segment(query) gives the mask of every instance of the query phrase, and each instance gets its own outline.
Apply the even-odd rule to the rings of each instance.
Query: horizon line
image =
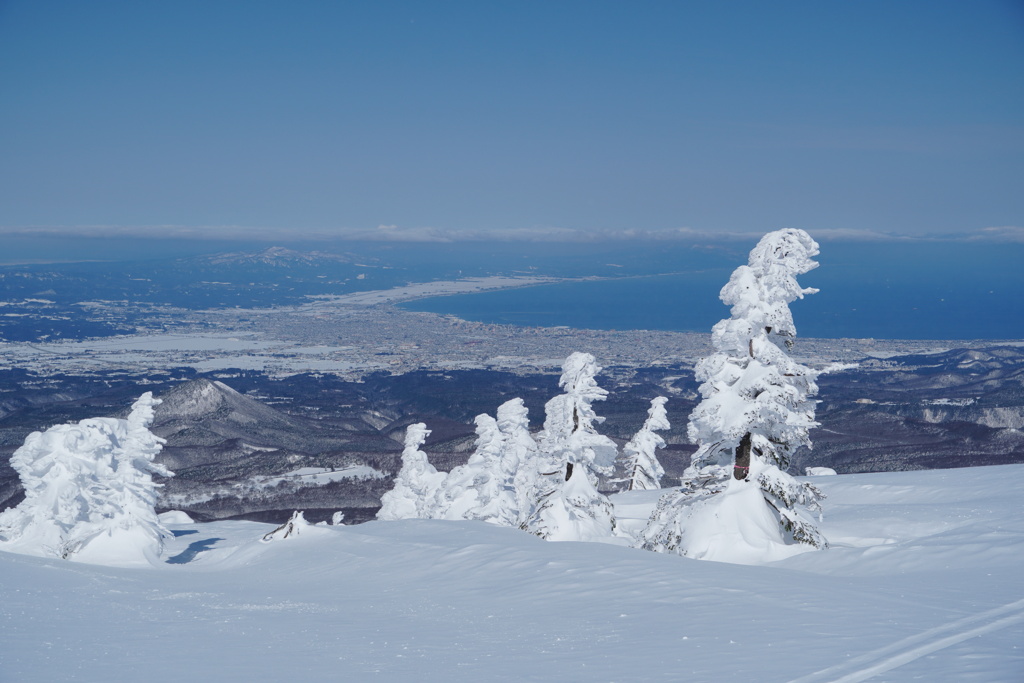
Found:
[[[348,241],[357,242],[431,243],[490,242],[588,243],[635,241],[640,242],[732,242],[756,240],[772,230],[718,231],[702,230],[685,227],[664,229],[592,229],[549,227],[508,228],[470,230],[423,227],[406,228],[393,225],[380,225],[372,229],[326,228],[290,228],[229,225],[189,226],[183,225],[84,225],[80,226],[0,226],[0,237],[107,239],[117,237],[146,240],[170,239],[203,241],[306,242]],[[863,229],[805,229],[814,239],[829,242],[968,242],[1024,243],[1024,226],[1005,225],[957,232],[910,234]]]

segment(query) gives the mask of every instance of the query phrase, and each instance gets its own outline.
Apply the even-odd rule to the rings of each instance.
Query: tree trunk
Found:
[[[736,450],[734,469],[734,478],[738,480],[743,480],[747,479],[749,472],[751,453],[751,436],[748,432],[742,438],[739,445]]]

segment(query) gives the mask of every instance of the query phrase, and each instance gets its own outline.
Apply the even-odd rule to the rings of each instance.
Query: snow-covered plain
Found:
[[[258,540],[273,527],[251,522],[170,525],[177,537],[165,549],[166,562],[150,569],[123,569],[0,553],[0,681],[414,681],[865,681],[1024,681],[1024,465],[994,467],[822,477],[814,480],[828,496],[823,530],[833,547],[762,566],[731,565],[657,554],[611,544],[545,542],[520,531],[479,522],[413,520],[303,529],[301,536],[267,543]],[[623,527],[637,528],[660,492],[642,491],[613,497]]]
[[[537,276],[490,276],[486,277],[473,277],[452,281],[437,281],[411,284],[384,290],[373,290],[341,295],[308,295],[311,302],[301,305],[300,310],[307,314],[315,314],[325,306],[371,306],[386,303],[394,303],[422,298],[474,293],[555,283],[565,278],[560,278]],[[600,278],[585,278],[591,280]]]
[[[278,485],[283,482],[291,482],[307,486],[316,486],[351,478],[368,479],[366,478],[379,479],[385,476],[382,472],[366,465],[355,465],[338,470],[325,468],[309,467],[302,468],[277,476],[270,477],[264,476],[255,476],[252,480],[257,488],[266,488]]]

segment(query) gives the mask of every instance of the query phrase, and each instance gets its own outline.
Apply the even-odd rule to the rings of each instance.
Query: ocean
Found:
[[[802,285],[821,290],[791,304],[799,336],[825,338],[933,339],[1024,339],[1024,246],[939,242],[906,244],[822,244],[821,267],[799,278]],[[611,330],[640,329],[706,332],[730,312],[717,296],[735,266],[723,267],[716,263],[716,267],[677,273],[561,283],[501,291],[423,299],[402,305],[405,309],[450,314],[473,321],[526,326],[556,326]]]
[[[358,262],[376,263],[393,282],[423,282],[495,275],[533,275],[575,279],[557,284],[511,290],[419,300],[403,305],[407,309],[456,315],[469,320],[530,326],[561,326],[596,329],[643,329],[705,332],[729,313],[717,294],[757,240],[700,244],[666,241],[610,241],[578,244],[547,242],[392,243],[345,242],[283,243],[294,249],[350,252]],[[932,339],[1024,339],[1024,244],[919,239],[870,242],[821,241],[820,267],[801,277],[801,284],[822,290],[791,305],[799,336],[829,338]],[[269,244],[220,241],[123,238],[114,239],[5,236],[4,259],[14,262],[89,259],[106,260],[159,259],[224,251],[261,250]],[[579,280],[588,276],[601,276],[600,280]]]

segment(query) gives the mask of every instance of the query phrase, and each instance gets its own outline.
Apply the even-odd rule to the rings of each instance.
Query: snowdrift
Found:
[[[102,567],[0,552],[0,681],[62,681],[301,680],[590,681],[861,681],[865,680],[1022,681],[1024,625],[1024,466],[820,477],[819,483],[830,499],[823,528],[833,547],[758,567],[702,561],[599,543],[548,543],[521,531],[479,522],[412,520],[323,527],[270,543],[260,541],[274,526],[249,522],[169,525],[176,536],[166,544],[166,562],[144,569]],[[660,491],[641,491],[613,497],[620,524],[635,527],[646,519]]]

